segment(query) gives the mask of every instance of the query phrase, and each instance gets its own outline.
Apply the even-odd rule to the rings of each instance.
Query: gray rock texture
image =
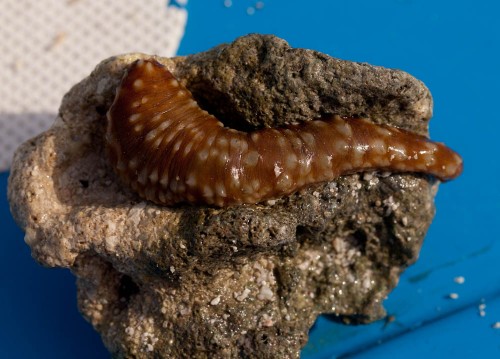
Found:
[[[366,173],[343,176],[332,182],[320,184],[283,198],[256,205],[245,205],[221,209],[194,206],[162,207],[143,201],[118,181],[108,163],[104,146],[106,114],[125,70],[135,59],[151,57],[143,54],[129,54],[108,59],[99,64],[91,75],[76,85],[65,95],[56,121],[50,129],[22,145],[15,154],[9,181],[9,198],[13,216],[26,233],[25,239],[37,261],[45,266],[70,268],[77,278],[79,309],[100,334],[113,356],[119,358],[194,358],[225,357],[274,358],[297,357],[307,340],[309,329],[319,314],[328,313],[345,322],[366,323],[384,316],[382,301],[395,286],[402,271],[416,260],[424,237],[434,213],[433,199],[438,185],[425,176],[412,174]],[[250,35],[199,54],[169,59],[159,58],[193,93],[201,105],[216,115],[228,126],[240,129],[250,129],[310,120],[326,114],[357,115],[425,134],[432,111],[432,100],[429,91],[420,81],[401,71],[339,60],[311,50],[293,49],[284,41],[272,36]]]

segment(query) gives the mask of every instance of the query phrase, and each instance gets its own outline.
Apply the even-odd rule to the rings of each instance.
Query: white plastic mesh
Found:
[[[0,171],[8,169],[15,148],[22,142],[48,128],[55,118],[62,97],[72,85],[87,76],[99,61],[113,55],[131,52],[141,52],[169,56],[175,55],[185,28],[187,13],[184,8],[170,4],[169,0],[26,0],[1,0],[0,21]]]

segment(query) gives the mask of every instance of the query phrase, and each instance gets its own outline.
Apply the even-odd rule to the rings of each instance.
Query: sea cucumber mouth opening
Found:
[[[119,177],[142,197],[159,204],[170,205],[182,202],[220,206],[256,203],[285,196],[311,184],[333,180],[340,175],[371,170],[426,173],[443,180],[455,178],[463,170],[460,156],[442,144],[398,128],[375,124],[368,119],[358,118],[343,118],[335,115],[278,128],[266,128],[245,132],[228,127],[199,106],[188,89],[179,82],[165,66],[152,59],[137,61],[131,65],[116,93],[116,97],[107,115],[108,121],[106,138],[110,160]]]

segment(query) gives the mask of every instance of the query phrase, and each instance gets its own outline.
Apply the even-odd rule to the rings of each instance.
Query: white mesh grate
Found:
[[[72,85],[87,76],[99,61],[113,55],[131,52],[141,52],[169,56],[174,56],[184,32],[187,15],[185,8],[169,4],[169,0],[36,0],[2,0],[0,15],[0,98],[0,171],[8,169],[15,148],[23,141],[48,128],[55,118],[62,97]]]

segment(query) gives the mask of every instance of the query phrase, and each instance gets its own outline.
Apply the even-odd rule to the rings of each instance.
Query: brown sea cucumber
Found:
[[[107,114],[108,122],[106,138],[111,162],[118,175],[142,197],[162,205],[173,205],[181,202],[222,206],[249,203],[256,203],[290,194],[307,185],[332,180],[341,175],[370,170],[398,172],[419,172],[432,175],[442,180],[450,180],[462,172],[462,158],[443,144],[431,141],[425,137],[398,128],[372,123],[369,119],[355,118],[343,118],[333,115],[295,125],[244,132],[225,127],[219,120],[200,108],[189,91],[177,81],[167,68],[154,60],[139,60],[132,64],[117,91],[115,100]]]

